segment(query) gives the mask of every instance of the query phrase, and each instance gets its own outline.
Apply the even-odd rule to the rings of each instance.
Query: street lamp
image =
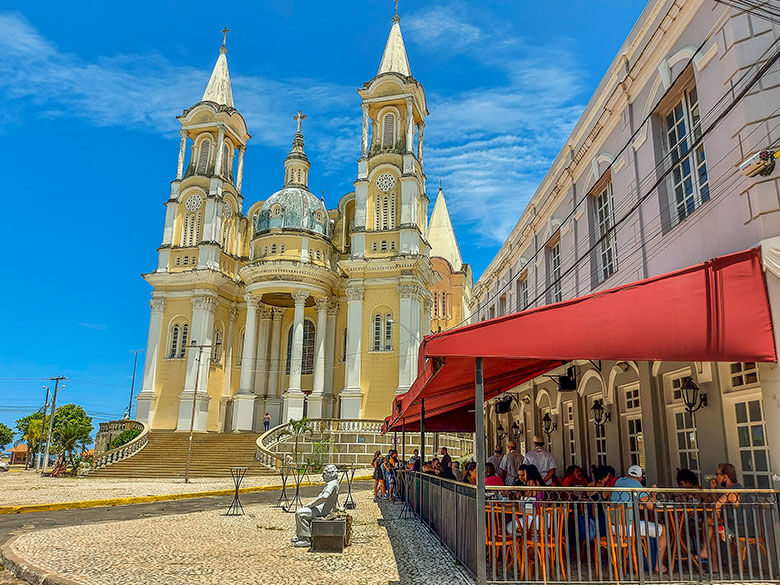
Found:
[[[192,405],[191,420],[188,443],[185,473],[185,483],[189,483],[189,473],[191,461],[192,444],[194,428],[194,422],[198,391],[199,387],[199,381],[200,365],[202,358],[203,349],[210,348],[221,345],[218,341],[216,344],[199,344],[193,339],[189,347],[198,349],[198,355],[195,360],[196,364],[196,374]]]
[[[609,412],[605,412],[604,406],[601,399],[594,400],[594,401],[591,409],[593,413],[593,418],[596,428],[602,428],[606,422],[611,420],[611,415]]]
[[[558,428],[557,422],[553,421],[548,411],[544,415],[542,419],[542,429],[549,439],[550,435]]]
[[[706,394],[701,392],[699,386],[695,383],[691,377],[685,377],[682,381],[681,387],[682,399],[686,409],[691,415],[703,407],[707,405],[707,399]]]
[[[511,430],[512,436],[516,443],[518,442],[520,437],[523,435],[523,430],[522,426],[518,425],[517,421],[514,421],[512,425]]]
[[[145,350],[141,349],[142,350],[131,350],[134,355],[133,371],[131,383],[131,387],[126,419],[131,419],[132,406],[132,402],[134,390],[134,383],[136,375],[137,360],[138,354]]]
[[[500,422],[499,424],[496,430],[497,430],[497,443],[501,444],[506,436],[506,432]]]

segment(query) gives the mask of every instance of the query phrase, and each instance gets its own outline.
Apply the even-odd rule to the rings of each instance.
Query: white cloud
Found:
[[[463,228],[470,229],[488,246],[503,242],[584,107],[577,102],[580,90],[575,59],[565,49],[527,44],[510,22],[492,22],[490,13],[472,4],[456,3],[457,10],[434,6],[406,16],[402,24],[410,42],[432,59],[446,60],[460,55],[488,74],[476,78],[491,80],[489,87],[463,86],[462,78],[452,87],[427,87],[430,116],[426,125],[426,173],[433,182],[443,178],[456,230],[464,237]],[[179,65],[158,54],[128,54],[88,59],[59,51],[18,13],[0,13],[0,92],[8,106],[0,116],[0,130],[13,119],[11,112],[31,102],[42,117],[79,117],[96,126],[126,127],[178,137],[176,117],[184,107],[198,102],[210,73],[211,62],[202,69]],[[233,75],[234,97],[255,139],[251,143],[284,148],[291,142],[293,112],[300,108],[309,116],[305,127],[307,153],[324,176],[343,176],[347,184],[353,175],[360,142],[360,112],[353,86],[308,78],[272,79],[260,76]]]

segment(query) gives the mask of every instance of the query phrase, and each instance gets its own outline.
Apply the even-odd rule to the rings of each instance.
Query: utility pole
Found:
[[[132,353],[134,353],[134,361],[129,402],[127,412],[127,418],[132,419],[131,412],[132,414],[132,402],[134,391],[134,384],[136,373],[137,360],[138,354],[145,350],[131,350]]]
[[[196,372],[195,385],[193,395],[191,418],[185,472],[185,483],[189,483],[189,475],[191,460],[192,446],[194,427],[194,422],[199,383],[200,364],[202,357],[203,349],[214,347],[221,344],[199,344],[193,339],[189,347],[192,349],[198,348],[198,356],[196,359]]]
[[[44,458],[41,471],[42,475],[45,471],[48,464],[53,426],[53,420],[56,407],[56,400],[58,391],[65,388],[65,384],[59,389],[59,382],[67,378],[63,376],[48,378],[55,382],[54,391],[53,390],[51,413],[49,421],[47,438]]]
[[[43,417],[41,427],[41,434],[39,440],[37,452],[35,455],[35,463],[34,467],[35,471],[40,471],[42,450],[43,444],[43,439],[44,425],[46,421],[46,414],[48,409],[49,401],[49,395],[50,389],[46,386],[42,386],[43,389],[46,390],[46,396],[43,408]]]

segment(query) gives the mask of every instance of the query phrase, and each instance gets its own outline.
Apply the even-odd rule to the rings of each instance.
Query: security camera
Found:
[[[775,167],[775,158],[780,154],[780,150],[776,153],[769,150],[763,150],[751,155],[739,165],[739,171],[745,176],[751,178],[757,176],[769,176],[773,171]]]

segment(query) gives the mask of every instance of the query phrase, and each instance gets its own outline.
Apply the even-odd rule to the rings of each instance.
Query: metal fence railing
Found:
[[[733,489],[686,490],[658,488],[528,487],[486,487],[485,535],[476,535],[476,487],[433,476],[402,470],[399,484],[405,501],[402,514],[413,513],[472,574],[478,574],[477,563],[485,563],[488,583],[538,582],[543,583],[585,582],[656,583],[725,582],[780,582],[778,491]]]

